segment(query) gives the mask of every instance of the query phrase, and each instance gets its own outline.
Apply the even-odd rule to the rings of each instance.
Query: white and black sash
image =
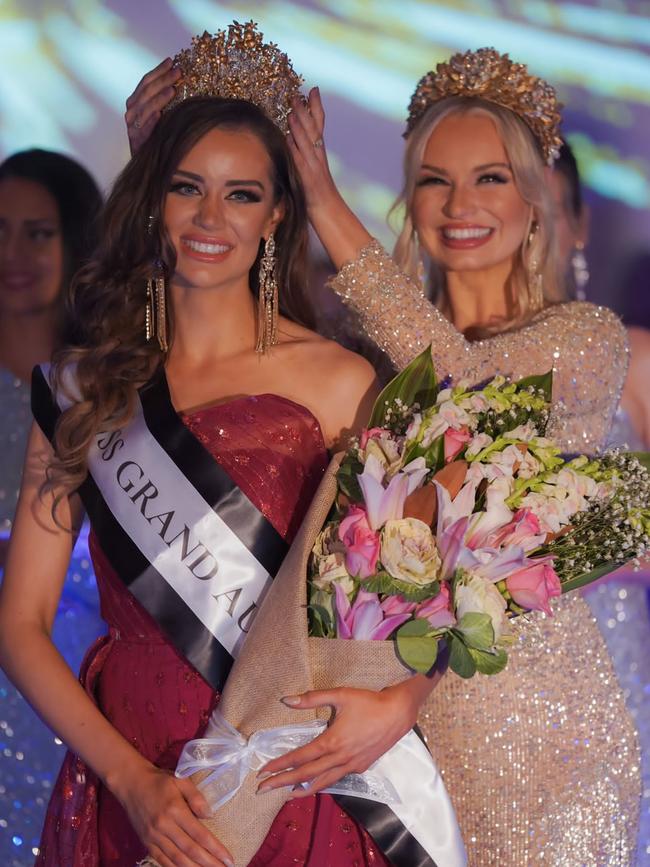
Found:
[[[288,544],[178,417],[172,403],[163,369],[138,391],[138,404],[132,419],[122,429],[98,433],[88,455],[88,475],[79,492],[101,547],[119,577],[181,653],[216,690],[221,690],[262,598],[286,555]],[[57,418],[71,404],[60,394],[54,399],[47,366],[35,368],[32,380],[32,408],[35,419],[47,437],[52,441]],[[66,392],[77,393],[71,375],[66,383]]]
[[[97,434],[88,456],[88,476],[78,491],[101,547],[114,570],[178,650],[215,690],[221,690],[262,599],[289,549],[286,542],[184,424],[173,407],[163,368],[139,390],[135,414],[124,428]],[[363,825],[395,867],[457,867],[466,863],[453,812],[447,817],[446,792],[437,772],[426,767],[426,794],[443,804],[443,819],[437,827],[427,827],[426,802],[390,807],[383,803],[340,793],[333,795],[342,808]],[[53,396],[47,364],[34,369],[32,380],[32,412],[43,433],[52,441],[58,417],[72,404],[62,393]],[[66,371],[65,394],[78,394],[72,371]],[[433,851],[445,851],[444,860],[436,860]]]

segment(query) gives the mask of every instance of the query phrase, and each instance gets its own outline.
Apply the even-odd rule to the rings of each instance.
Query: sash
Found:
[[[183,423],[172,405],[165,375],[162,368],[138,392],[134,416],[123,428],[97,434],[88,454],[88,475],[79,492],[93,529],[113,569],[179,651],[215,690],[221,690],[261,602],[288,549],[288,544]],[[49,366],[35,367],[32,380],[32,412],[43,433],[52,441],[57,420],[78,393],[73,371],[67,370],[64,385],[55,398],[49,380]]]

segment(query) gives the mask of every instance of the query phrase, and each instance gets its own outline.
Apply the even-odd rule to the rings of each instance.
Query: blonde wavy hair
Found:
[[[394,258],[398,266],[413,279],[420,281],[421,257],[416,228],[412,217],[413,201],[426,146],[433,131],[446,118],[453,115],[476,115],[489,117],[495,125],[505,147],[518,191],[531,210],[531,217],[509,279],[513,296],[517,302],[516,315],[504,326],[509,330],[523,325],[540,310],[535,305],[531,274],[533,263],[537,263],[536,273],[541,277],[544,306],[565,300],[566,296],[561,277],[561,269],[557,254],[553,227],[552,204],[545,175],[545,168],[539,148],[532,134],[523,122],[510,110],[477,98],[452,97],[436,103],[427,110],[408,137],[404,158],[404,185],[390,212],[392,220],[402,211],[405,217],[394,248]],[[436,304],[445,301],[446,277],[444,272],[433,260],[428,263],[427,294]],[[486,334],[504,330],[502,324],[485,330]]]
[[[304,293],[307,272],[308,224],[303,190],[283,133],[254,105],[246,101],[205,97],[188,100],[164,115],[151,137],[118,177],[103,213],[99,246],[91,260],[73,281],[70,300],[71,342],[54,355],[52,369],[53,387],[74,402],[57,420],[54,437],[54,457],[49,466],[43,491],[54,491],[54,515],[62,498],[78,489],[86,478],[88,449],[98,432],[120,429],[133,415],[137,389],[149,380],[166,359],[155,340],[145,339],[145,286],[155,259],[160,260],[167,276],[175,272],[176,255],[163,223],[164,204],[174,172],[183,157],[201,137],[216,127],[253,132],[265,146],[272,164],[275,201],[284,203],[284,217],[276,229],[276,277],[280,291],[280,309],[286,317],[310,326],[314,319]],[[249,279],[252,294],[258,295],[260,261],[264,248],[263,239]],[[174,310],[168,303],[168,330],[173,342]],[[70,393],[68,371],[74,370],[74,393]]]

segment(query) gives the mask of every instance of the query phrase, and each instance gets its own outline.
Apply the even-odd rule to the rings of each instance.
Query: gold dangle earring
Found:
[[[164,268],[161,260],[155,259],[153,267],[153,272],[146,281],[145,316],[145,336],[148,343],[156,335],[160,349],[164,352],[168,351],[165,283]],[[152,235],[155,217],[149,215],[147,228],[148,234]]]
[[[259,276],[258,315],[258,322],[256,352],[266,354],[272,346],[277,344],[278,315],[279,311],[278,289],[275,271],[276,262],[274,237],[271,233],[265,243],[264,252],[260,261]]]
[[[528,262],[527,266],[528,274],[528,281],[530,304],[532,312],[536,313],[543,309],[544,305],[543,286],[543,278],[541,273],[536,251],[532,248],[538,231],[538,224],[534,221],[531,226],[527,241],[528,249]]]

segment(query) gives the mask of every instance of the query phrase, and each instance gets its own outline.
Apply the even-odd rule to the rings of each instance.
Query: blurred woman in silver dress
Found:
[[[74,337],[65,333],[65,291],[75,271],[88,256],[96,240],[95,221],[103,200],[93,179],[76,161],[57,153],[36,149],[12,154],[0,166],[0,574],[16,505],[27,438],[32,421],[29,382],[33,365],[48,359],[59,340]],[[0,790],[0,864],[31,864],[49,794],[64,751],[9,681],[0,671],[0,740],[4,749]],[[84,648],[100,631],[95,585],[85,538],[79,538],[68,575],[54,633],[57,644],[70,664],[78,668]]]

